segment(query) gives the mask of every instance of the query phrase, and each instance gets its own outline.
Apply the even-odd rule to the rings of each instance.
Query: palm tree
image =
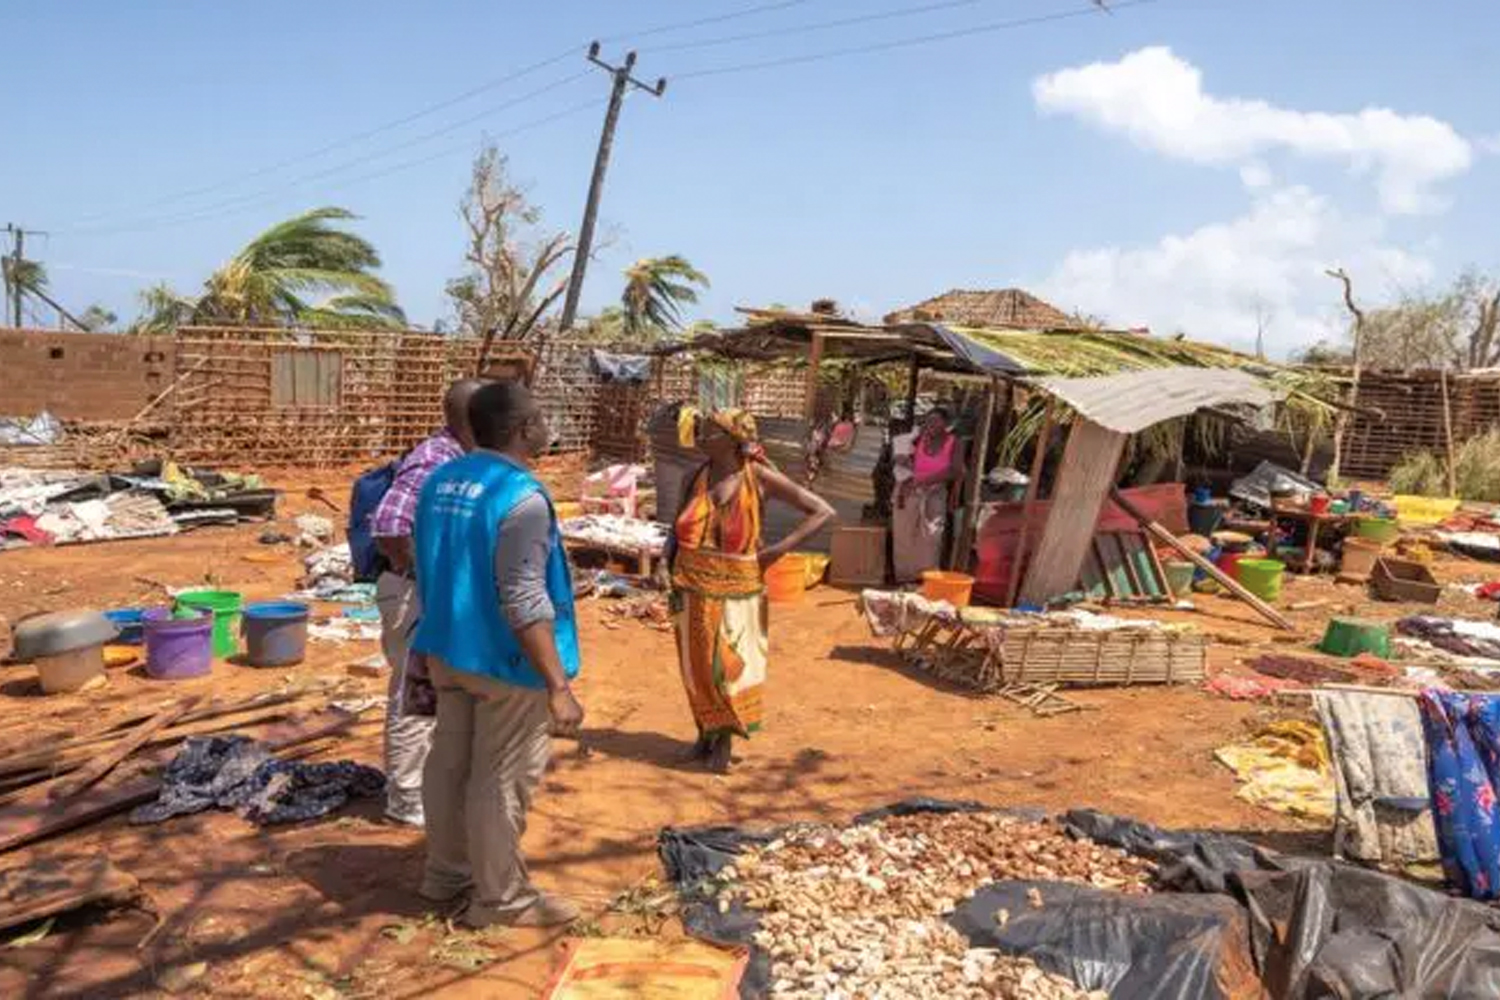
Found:
[[[405,315],[396,303],[393,288],[372,273],[382,262],[371,242],[331,224],[356,218],[346,208],[326,207],[308,211],[269,228],[254,239],[205,280],[203,294],[195,298],[181,296],[166,285],[154,286],[142,294],[143,315],[133,328],[146,333],[170,330],[182,323],[366,329],[404,327]]]
[[[7,302],[14,303],[28,295],[35,297],[43,297],[49,282],[45,267],[40,262],[6,256],[0,258],[0,278],[2,278]],[[0,316],[0,323],[4,323],[10,316]]]
[[[651,338],[680,329],[682,306],[697,303],[699,296],[697,286],[707,288],[709,279],[678,254],[665,257],[640,259],[625,271],[626,284],[621,297],[624,330],[627,335],[638,338]]]

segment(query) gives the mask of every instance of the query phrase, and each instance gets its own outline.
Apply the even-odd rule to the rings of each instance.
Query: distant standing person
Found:
[[[763,569],[819,531],[835,514],[824,499],[794,483],[766,462],[758,444],[755,418],[741,410],[723,410],[696,419],[695,444],[709,461],[683,482],[683,501],[674,525],[671,569],[681,674],[699,734],[695,752],[722,774],[731,766],[733,737],[746,738],[760,727],[763,715],[762,692],[767,666],[767,619],[763,586]],[[796,507],[806,515],[790,534],[774,545],[761,547],[765,500],[776,499]]]
[[[520,382],[493,382],[475,392],[468,411],[478,449],[436,471],[422,491],[416,521],[417,578],[423,610],[411,647],[426,658],[436,692],[437,722],[422,784],[427,824],[427,856],[421,896],[439,903],[470,895],[461,919],[467,925],[555,926],[572,922],[580,913],[572,902],[539,891],[531,882],[520,848],[531,800],[549,762],[551,734],[576,734],[585,714],[569,685],[579,670],[580,658],[571,573],[551,500],[529,465],[548,443],[546,423],[528,391]]]
[[[420,615],[412,534],[420,491],[435,469],[474,448],[467,413],[469,402],[484,381],[466,378],[450,385],[443,400],[444,427],[415,447],[401,462],[394,479],[371,520],[372,534],[389,567],[377,580],[376,603],[381,617],[382,649],[390,671],[384,743],[385,766],[388,777],[386,815],[395,821],[421,827],[424,821],[421,790],[423,768],[431,742],[433,718],[409,712],[404,696],[410,638]]]
[[[912,451],[910,476],[902,480],[899,471],[892,519],[894,571],[897,583],[909,583],[920,579],[922,572],[939,568],[941,564],[941,549],[948,516],[951,484],[962,479],[963,463],[958,440],[949,427],[949,414],[943,407],[935,407],[924,416]]]

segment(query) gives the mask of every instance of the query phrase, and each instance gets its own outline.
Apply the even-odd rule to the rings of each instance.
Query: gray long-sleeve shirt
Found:
[[[495,555],[495,566],[501,607],[512,629],[519,631],[540,621],[555,619],[555,610],[546,588],[546,572],[552,544],[550,504],[539,492],[523,499],[507,515],[500,526]]]

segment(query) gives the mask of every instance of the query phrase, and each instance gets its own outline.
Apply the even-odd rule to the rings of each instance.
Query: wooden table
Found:
[[[1325,526],[1342,527],[1353,519],[1351,515],[1326,513],[1316,514],[1305,508],[1280,507],[1272,503],[1271,528],[1267,536],[1268,541],[1267,552],[1268,557],[1274,557],[1278,547],[1278,533],[1275,522],[1282,520],[1300,521],[1308,526],[1307,541],[1301,571],[1305,573],[1314,573],[1317,548],[1317,539],[1321,528]]]

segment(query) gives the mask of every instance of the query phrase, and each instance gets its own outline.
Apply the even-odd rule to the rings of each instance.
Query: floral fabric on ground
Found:
[[[1497,800],[1496,784],[1500,779],[1500,698],[1468,695],[1430,689],[1423,692],[1419,701],[1427,746],[1432,805],[1444,871],[1453,886],[1474,899],[1489,900],[1500,897],[1500,804]]]

